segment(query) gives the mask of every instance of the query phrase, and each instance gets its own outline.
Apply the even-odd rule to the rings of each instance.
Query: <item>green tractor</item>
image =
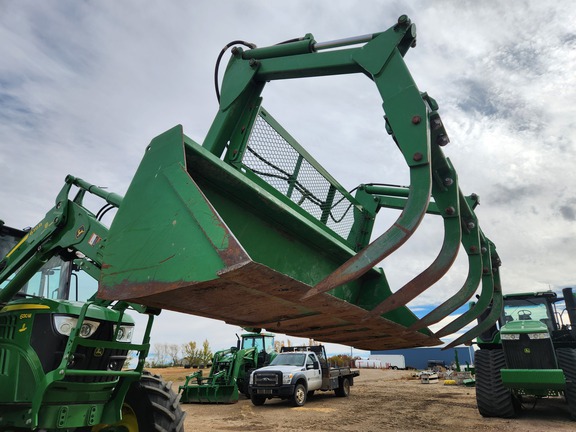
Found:
[[[25,233],[5,231],[9,244],[0,259],[0,429],[86,430],[113,431],[182,430],[183,415],[170,388],[143,372],[154,316],[164,309],[216,319],[232,324],[367,349],[388,349],[440,345],[440,337],[454,332],[476,319],[489,304],[502,302],[496,249],[481,230],[475,212],[479,197],[462,193],[455,168],[441,149],[450,142],[436,101],[418,88],[403,58],[416,43],[416,26],[403,14],[392,27],[382,32],[318,43],[311,34],[264,48],[237,40],[225,46],[232,52],[220,85],[215,79],[219,108],[202,144],[185,135],[181,126],[174,127],[151,140],[124,198],[69,176],[53,207],[42,221]],[[381,98],[384,117],[382,127],[390,136],[389,147],[401,151],[409,186],[390,185],[374,177],[351,189],[343,187],[263,106],[264,87],[286,80],[350,74],[370,80]],[[441,247],[429,266],[395,290],[378,264],[405,244],[427,216],[441,217],[444,234]],[[406,305],[432,286],[450,270],[460,249],[466,253],[468,274],[459,292],[420,319]],[[224,377],[228,386],[246,365],[258,363],[237,354],[223,353],[211,378]],[[428,328],[464,305],[482,284],[478,306],[435,333]],[[134,310],[149,317],[142,344],[131,343],[133,324],[126,311]],[[352,143],[346,138],[330,144],[347,159],[362,146],[360,133]],[[500,312],[495,307],[482,323],[457,339],[471,340],[491,326]],[[86,193],[105,199],[107,204],[94,215],[81,204]],[[394,222],[380,236],[375,236],[376,216],[392,212]],[[366,156],[371,164],[387,161],[387,147]],[[130,351],[139,353],[135,370],[121,368]],[[118,208],[109,229],[101,223],[101,217],[112,208]],[[85,285],[88,275],[98,282],[97,291]],[[240,358],[237,371],[221,372]],[[68,198],[71,186],[80,188],[74,200]],[[313,123],[317,112],[306,112]],[[369,169],[368,177],[380,171]]]
[[[86,191],[108,200],[102,210],[120,205],[121,198],[69,176],[54,206],[40,223],[25,231],[14,229],[0,224],[0,370],[0,430],[93,431],[109,432],[118,431],[154,431],[157,426],[169,431],[183,431],[184,414],[179,405],[177,395],[162,379],[143,370],[144,362],[149,351],[152,323],[159,310],[128,303],[97,300],[95,295],[101,264],[101,247],[106,241],[107,230],[93,213],[83,207],[82,200]],[[133,310],[149,316],[142,343],[133,343],[134,321],[126,311]],[[134,370],[123,369],[132,351],[138,354],[138,362]],[[74,200],[67,199],[71,186],[78,186],[79,192]]]
[[[202,369],[188,376],[184,384],[179,387],[182,403],[237,403],[240,392],[249,398],[248,388],[250,372],[267,364],[275,357],[274,344],[274,335],[270,333],[258,333],[243,333],[236,346],[215,353],[209,375],[204,378]]]
[[[551,291],[534,293],[505,295],[503,299],[503,311],[497,326],[493,326],[476,340],[480,349],[475,354],[476,382],[476,394],[479,413],[486,417],[514,417],[519,413],[523,402],[529,399],[535,401],[550,396],[564,396],[572,418],[576,421],[576,302],[572,288],[564,288],[562,297]]]

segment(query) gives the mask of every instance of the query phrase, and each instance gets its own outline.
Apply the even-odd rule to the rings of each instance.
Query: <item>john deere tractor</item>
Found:
[[[528,400],[532,403],[543,398],[554,396],[563,396],[566,402],[572,418],[576,420],[576,303],[572,288],[564,288],[562,297],[551,291],[543,292],[505,295],[502,314],[497,325],[484,332],[477,340],[480,349],[475,354],[476,380],[476,393],[479,412],[485,417],[513,417],[520,411],[522,404]]]
[[[40,223],[24,231],[0,225],[0,367],[0,430],[37,429],[56,431],[80,430],[117,431],[157,431],[156,426],[168,431],[183,431],[184,415],[178,404],[178,397],[161,378],[143,371],[144,361],[149,351],[152,323],[159,310],[122,302],[101,301],[95,298],[101,265],[101,247],[106,242],[107,228],[98,220],[106,210],[119,205],[122,198],[69,176],[54,206]],[[133,343],[134,321],[126,311],[132,310],[149,316],[142,343]],[[81,205],[87,191],[108,201],[97,216]],[[123,369],[129,361],[129,352],[136,352],[139,359],[134,370]],[[80,190],[73,201],[66,197],[74,185]]]
[[[234,403],[238,401],[240,392],[249,398],[248,385],[251,371],[267,364],[275,357],[274,344],[274,335],[269,333],[253,332],[242,334],[237,346],[215,353],[209,375],[204,377],[202,369],[188,376],[184,384],[179,387],[181,394],[181,403]]]

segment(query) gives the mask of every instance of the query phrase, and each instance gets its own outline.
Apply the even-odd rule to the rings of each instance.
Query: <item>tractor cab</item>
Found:
[[[547,331],[551,333],[559,329],[558,323],[556,319],[558,315],[556,309],[556,303],[558,300],[556,293],[551,291],[532,294],[507,295],[504,301],[503,312],[500,321],[501,328],[507,324],[520,321],[538,321],[544,325]]]
[[[270,333],[247,333],[241,335],[241,344],[240,349],[247,349],[255,347],[258,354],[258,367],[264,366],[272,360],[271,356],[275,351],[275,345],[274,334]]]
[[[64,260],[61,255],[53,255],[36,271],[23,280],[21,287],[11,300],[30,298],[43,298],[55,300],[86,301],[97,291],[97,280],[81,270],[79,266],[74,264],[75,256],[69,256]],[[3,221],[0,221],[0,258],[10,257],[12,251],[17,249],[20,244],[25,242],[34,229],[27,229],[21,230],[4,225]],[[0,290],[6,288],[22,269],[22,267],[12,273],[8,278],[0,283]],[[0,271],[4,268],[6,260],[1,260],[0,265]]]

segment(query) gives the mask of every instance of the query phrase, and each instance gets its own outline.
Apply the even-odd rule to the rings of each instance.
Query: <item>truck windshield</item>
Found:
[[[302,366],[304,365],[306,354],[302,353],[285,353],[279,355],[272,360],[270,364],[271,365],[279,366],[283,365]]]

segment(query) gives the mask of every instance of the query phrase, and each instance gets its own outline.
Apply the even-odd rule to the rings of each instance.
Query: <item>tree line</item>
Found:
[[[206,366],[210,364],[213,356],[209,342],[206,338],[200,347],[194,340],[181,345],[164,343],[155,343],[153,349],[153,355],[148,357],[146,363],[146,367],[152,367],[157,368],[175,366],[189,366],[193,367]]]
[[[204,367],[211,365],[213,355],[209,342],[206,338],[200,347],[194,340],[181,345],[164,343],[156,343],[153,347],[153,355],[149,356],[144,367],[158,368],[169,367],[188,366],[193,368]],[[344,354],[339,354],[328,358],[329,363],[333,366],[349,366],[353,364],[354,358]],[[277,340],[274,347],[276,352],[280,352],[281,348],[285,346],[293,346],[289,339],[284,342]],[[318,342],[310,339],[307,345],[318,345]]]

